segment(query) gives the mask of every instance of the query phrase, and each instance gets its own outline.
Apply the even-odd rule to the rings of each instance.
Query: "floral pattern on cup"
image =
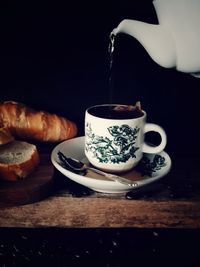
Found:
[[[92,132],[91,124],[87,123],[86,128],[86,135],[90,141],[86,143],[86,149],[87,153],[89,151],[93,153],[94,157],[98,159],[102,163],[111,163],[118,164],[121,162],[125,162],[132,158],[136,158],[135,152],[140,148],[135,145],[136,139],[140,128],[137,127],[133,128],[125,124],[120,126],[116,125],[108,127],[107,129],[110,135],[110,138],[102,136],[96,135]]]
[[[165,158],[162,156],[158,154],[156,154],[151,161],[145,154],[139,163],[136,167],[135,169],[140,172],[142,176],[147,176],[152,177],[152,174],[159,170],[160,170],[165,166],[166,166]]]

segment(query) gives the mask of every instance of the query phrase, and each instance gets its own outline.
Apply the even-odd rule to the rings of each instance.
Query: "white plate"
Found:
[[[81,161],[87,162],[84,152],[84,137],[78,137],[63,142],[57,145],[53,150],[51,156],[51,160],[56,169],[57,169],[64,175],[72,180],[93,190],[98,192],[109,193],[125,193],[131,190],[129,186],[119,183],[120,182],[111,181],[104,177],[95,173],[88,171],[86,175],[77,174],[71,171],[66,169],[59,164],[59,159],[57,154],[59,150],[68,157],[72,157]],[[168,154],[164,151],[158,154],[144,154],[140,164],[131,171],[125,174],[121,174],[121,176],[131,179],[133,181],[137,181],[138,186],[136,188],[141,187],[153,182],[154,182],[163,177],[170,171],[171,165],[171,160]]]

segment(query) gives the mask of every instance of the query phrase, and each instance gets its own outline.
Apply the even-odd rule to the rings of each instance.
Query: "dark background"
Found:
[[[41,109],[63,115],[76,122],[79,129],[79,135],[83,135],[84,115],[85,110],[88,106],[103,103],[110,102],[109,74],[109,56],[108,51],[109,35],[112,30],[123,18],[136,19],[151,23],[157,23],[157,18],[151,0],[103,1],[65,1],[65,4],[57,1],[51,2],[31,2],[10,4],[6,3],[0,8],[0,100],[15,100],[26,104],[36,109]],[[45,263],[51,264],[50,252],[55,254],[51,265],[67,266],[68,258],[72,258],[80,263],[72,266],[81,266],[81,256],[86,260],[90,258],[92,266],[128,266],[131,260],[144,266],[145,262],[152,263],[156,266],[199,266],[199,261],[196,243],[199,239],[199,231],[191,230],[170,231],[154,229],[145,230],[129,229],[113,229],[109,231],[101,229],[81,229],[78,234],[71,229],[61,229],[59,236],[56,230],[12,229],[1,229],[1,245],[2,267],[5,262],[10,266],[33,266]],[[200,143],[198,126],[199,118],[199,103],[198,92],[200,85],[200,80],[172,69],[165,69],[154,63],[139,42],[127,35],[121,34],[116,40],[113,69],[112,73],[113,83],[113,102],[125,104],[132,104],[139,100],[148,114],[148,122],[154,122],[163,126],[167,132],[168,140],[166,150],[173,160],[173,167],[176,167],[176,157],[194,157],[199,156],[198,148]],[[117,237],[117,246],[113,241],[113,237]],[[45,256],[40,258],[42,248]],[[28,260],[34,258],[33,265]],[[98,260],[93,260],[93,255]],[[41,242],[41,231],[43,234]]]
[[[57,113],[65,116],[77,122],[79,130],[79,135],[83,135],[84,115],[85,110],[88,106],[101,103],[108,103],[110,99],[109,74],[109,56],[108,52],[109,36],[112,29],[117,26],[122,19],[126,18],[140,20],[151,23],[157,23],[157,18],[151,0],[135,1],[122,0],[124,1],[89,1],[58,2],[33,2],[6,4],[1,8],[1,45],[0,64],[1,68],[0,77],[0,100],[14,100],[22,102],[35,108]],[[113,95],[112,102],[128,104],[132,104],[140,100],[144,109],[148,112],[148,121],[158,123],[164,127],[168,135],[168,143],[166,150],[172,157],[181,156],[197,156],[199,143],[197,126],[198,116],[198,93],[200,80],[187,74],[181,73],[173,69],[165,69],[156,64],[137,40],[125,34],[117,36],[116,42],[112,75],[113,87]]]

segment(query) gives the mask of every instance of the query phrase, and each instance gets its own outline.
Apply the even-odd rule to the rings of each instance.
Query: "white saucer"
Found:
[[[87,164],[87,160],[84,153],[84,137],[79,137],[65,141],[57,145],[53,150],[51,156],[51,160],[56,169],[57,169],[64,175],[72,180],[93,190],[98,192],[107,193],[124,193],[129,191],[132,189],[128,186],[115,181],[111,181],[104,177],[95,173],[88,171],[86,175],[77,174],[71,171],[66,169],[59,163],[59,159],[57,154],[59,150],[68,157],[72,157],[79,160],[83,161]],[[171,165],[171,160],[168,154],[164,151],[158,154],[144,154],[142,159],[138,166],[131,171],[125,174],[121,174],[121,176],[131,179],[133,181],[137,181],[138,186],[136,188],[141,187],[158,180],[166,175],[170,171]]]

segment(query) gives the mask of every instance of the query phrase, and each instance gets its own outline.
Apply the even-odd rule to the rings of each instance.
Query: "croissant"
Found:
[[[43,111],[37,111],[30,108],[22,104],[15,102],[11,101],[8,101],[0,103],[0,128],[8,129],[12,136],[23,139],[28,139],[37,141],[42,142],[44,141],[49,142],[58,142],[72,138],[77,135],[77,127],[75,123],[63,117]]]
[[[10,142],[14,141],[14,137],[11,135],[10,131],[6,128],[0,128],[0,145],[9,143]]]

